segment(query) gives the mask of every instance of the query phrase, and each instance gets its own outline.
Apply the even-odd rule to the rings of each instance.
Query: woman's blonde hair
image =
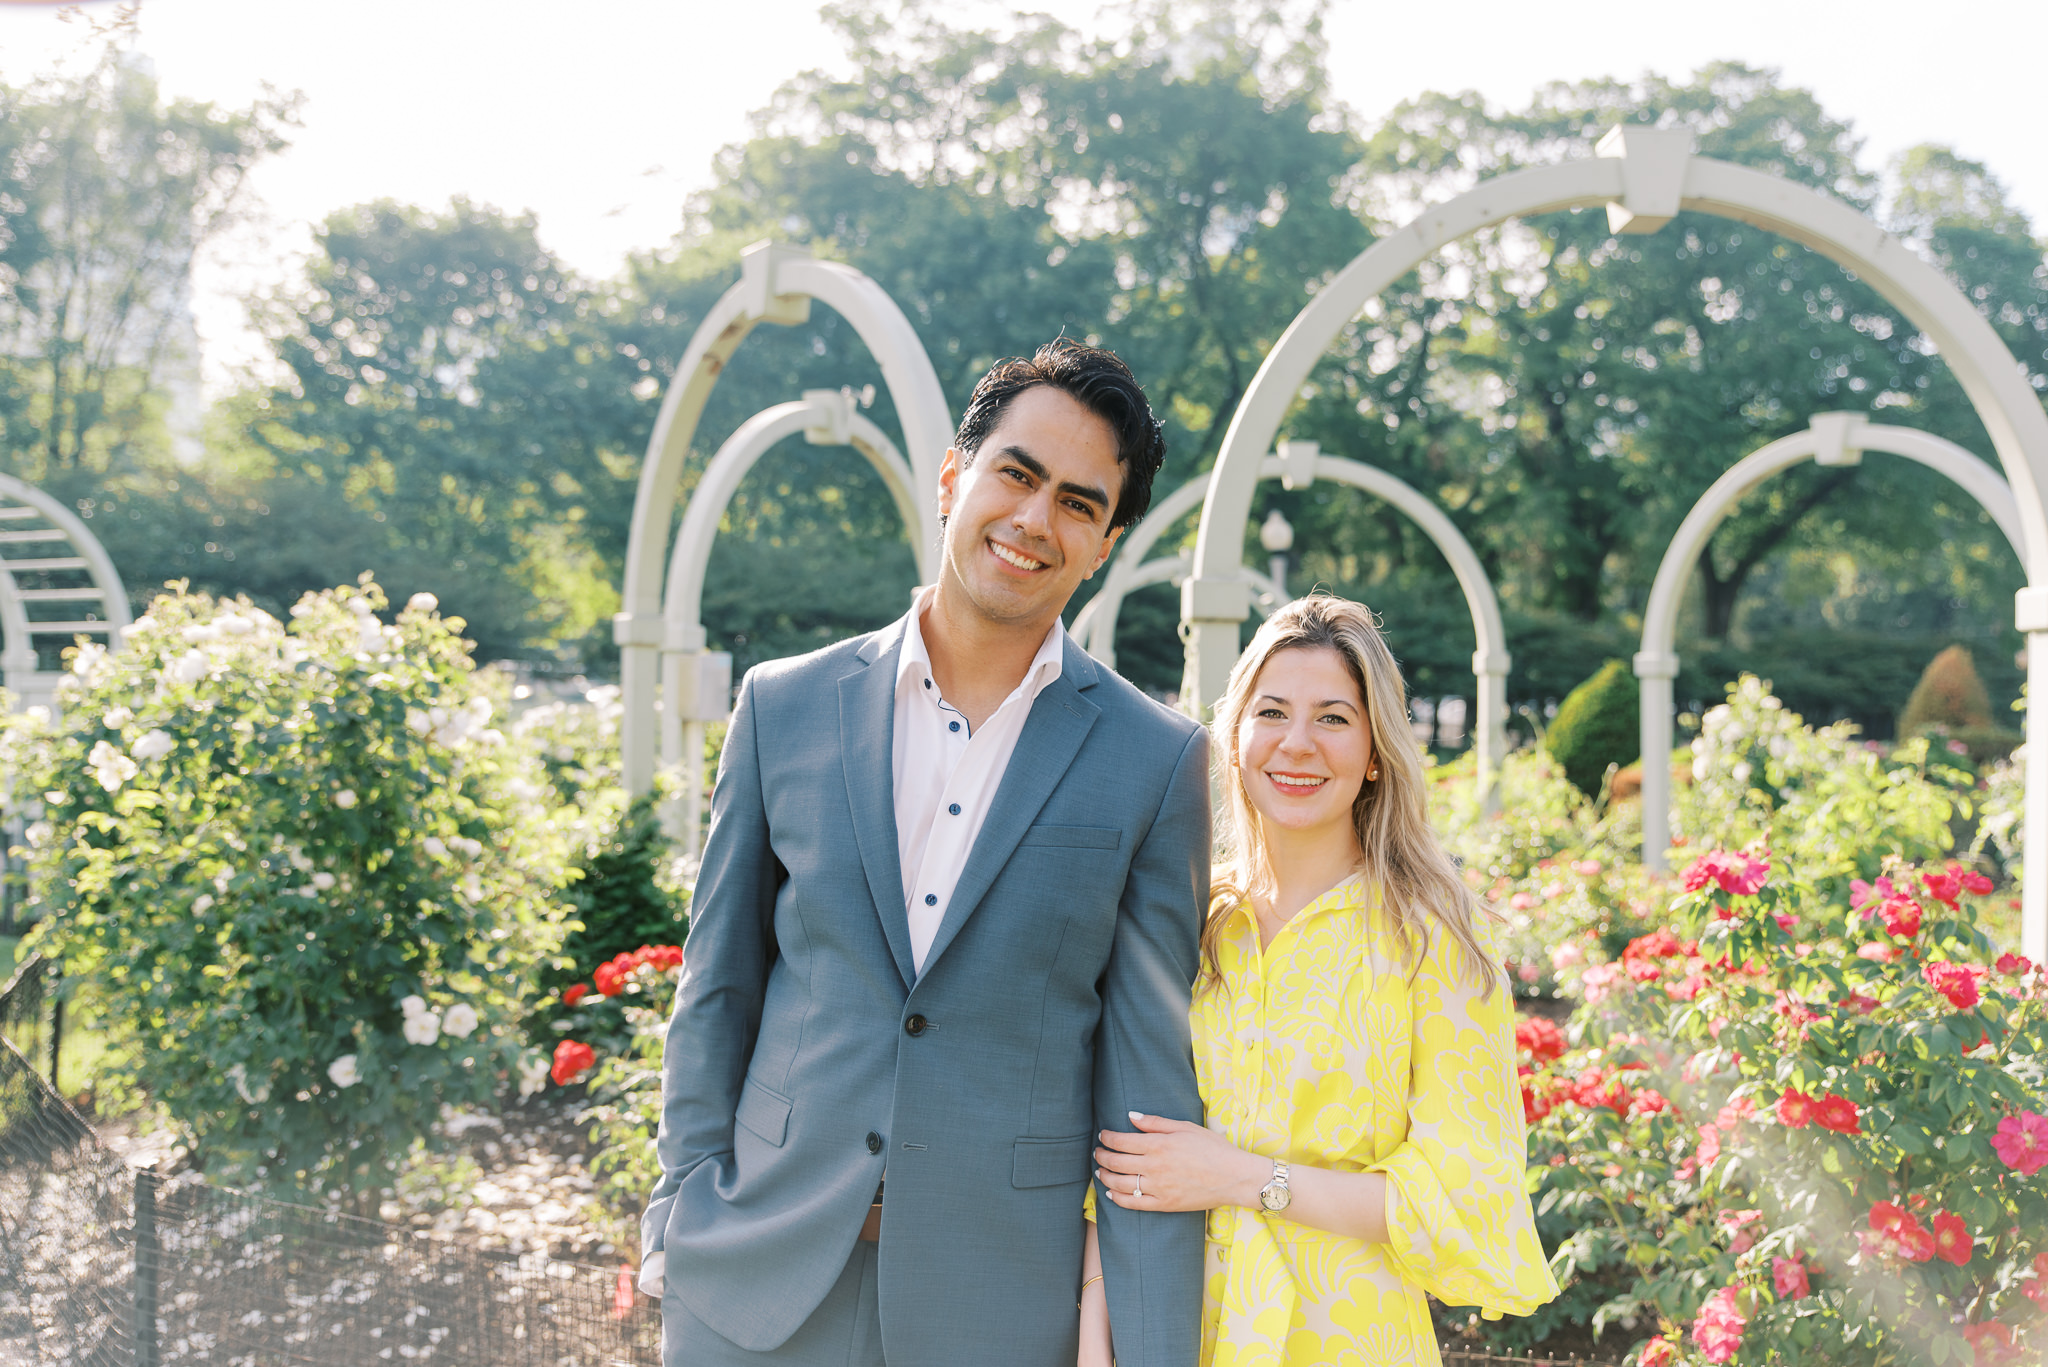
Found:
[[[1239,732],[1262,670],[1278,652],[1293,649],[1330,649],[1345,662],[1365,701],[1377,779],[1364,782],[1352,810],[1365,878],[1376,884],[1411,965],[1418,964],[1433,930],[1439,929],[1455,942],[1464,975],[1489,996],[1500,975],[1480,939],[1477,904],[1428,821],[1423,757],[1410,729],[1404,681],[1370,611],[1362,605],[1326,594],[1314,594],[1285,605],[1266,620],[1235,665],[1212,725],[1212,752],[1226,803],[1218,835],[1225,851],[1212,879],[1211,907],[1201,938],[1204,983],[1217,977],[1217,945],[1225,920],[1245,898],[1273,891],[1268,852],[1237,761]]]

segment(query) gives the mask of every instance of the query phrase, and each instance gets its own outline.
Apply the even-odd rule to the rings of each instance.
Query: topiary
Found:
[[[1545,735],[1545,748],[1562,767],[1569,782],[1588,796],[1598,796],[1609,765],[1628,765],[1640,755],[1639,684],[1624,662],[1617,659],[1609,661],[1565,697]]]
[[[1904,741],[1937,726],[1946,734],[1967,730],[1987,730],[1993,726],[1989,696],[1967,647],[1952,645],[1938,653],[1922,673],[1897,721],[1897,737]]]

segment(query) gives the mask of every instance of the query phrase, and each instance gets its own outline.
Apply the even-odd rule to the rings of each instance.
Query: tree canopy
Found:
[[[1160,494],[1207,470],[1256,367],[1301,306],[1357,253],[1425,207],[1514,168],[1582,156],[1616,122],[1686,127],[1701,151],[1821,189],[1876,217],[1951,275],[2011,345],[2037,390],[2048,389],[2048,277],[2041,242],[1991,170],[1934,145],[1868,166],[1853,127],[1773,72],[1724,62],[1681,77],[1552,84],[1512,111],[1465,92],[1424,94],[1371,121],[1332,99],[1319,5],[1141,4],[1109,38],[1029,15],[997,30],[954,27],[939,6],[847,0],[825,11],[845,42],[846,70],[796,74],[717,164],[677,235],[608,280],[581,279],[546,250],[541,224],[480,205],[364,205],[329,219],[302,287],[264,317],[286,380],[221,401],[184,488],[113,494],[209,544],[116,553],[272,604],[370,568],[399,592],[428,588],[465,617],[484,653],[604,670],[635,480],[662,388],[750,242],[772,235],[860,268],[904,307],[956,412],[989,363],[1064,333],[1113,347],[1133,365],[1166,424],[1170,455]],[[1705,487],[1746,452],[1840,408],[1941,434],[1990,459],[1982,424],[1926,337],[1864,282],[1812,251],[1740,223],[1687,213],[1652,237],[1613,237],[1598,212],[1520,219],[1450,246],[1365,308],[1320,363],[1282,430],[1395,473],[1440,502],[1482,555],[1507,612],[1516,701],[1559,699],[1605,659],[1630,653],[1651,578],[1671,533]],[[2001,702],[2018,689],[2009,608],[2021,571],[1992,521],[1932,471],[1878,455],[1851,469],[1796,468],[1746,497],[1703,554],[1683,628],[1681,699],[1709,699],[1742,667],[1773,676],[1789,705],[1887,730],[1922,664],[1945,644],[1970,646]],[[915,571],[881,482],[848,452],[790,442],[763,461],[737,495],[709,569],[704,620],[741,666],[875,626],[900,612]],[[1418,694],[1471,696],[1471,628],[1450,571],[1417,528],[1363,493],[1263,488],[1253,522],[1277,506],[1297,525],[1294,585],[1321,584],[1379,609]],[[143,121],[191,144],[169,214],[200,233],[248,163],[279,145],[288,102],[231,114],[163,104],[131,68],[114,61],[64,92],[12,92],[0,137],[55,146],[35,103]],[[684,484],[739,421],[806,388],[880,385],[880,371],[844,321],[820,306],[803,326],[757,330],[715,390]],[[9,468],[44,478],[64,459],[110,476],[117,442],[54,412],[86,412],[63,369],[18,348],[0,402]],[[1134,595],[1122,617],[1120,666],[1161,692],[1179,682],[1173,603],[1163,587]],[[27,282],[64,232],[63,186],[26,196],[0,260]],[[894,428],[885,391],[870,416]],[[13,306],[48,309],[25,285]]]

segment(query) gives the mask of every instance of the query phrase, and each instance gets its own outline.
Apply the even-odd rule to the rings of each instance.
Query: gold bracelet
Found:
[[[1085,1292],[1088,1286],[1095,1282],[1103,1280],[1103,1274],[1098,1274],[1085,1280],[1082,1284],[1080,1290],[1082,1295],[1085,1296]],[[1077,1300],[1077,1308],[1080,1308],[1082,1302]]]

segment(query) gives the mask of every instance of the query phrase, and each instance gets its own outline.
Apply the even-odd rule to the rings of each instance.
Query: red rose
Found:
[[[1669,1339],[1660,1338],[1650,1340],[1644,1344],[1637,1360],[1639,1367],[1674,1367],[1680,1360],[1678,1348]]]
[[[1814,1098],[1800,1091],[1788,1089],[1782,1094],[1775,1111],[1779,1122],[1789,1128],[1804,1128],[1813,1120]]]
[[[591,990],[589,984],[580,982],[565,989],[562,995],[562,999],[565,1006],[574,1008]]]
[[[1951,1213],[1939,1210],[1932,1219],[1932,1232],[1938,1256],[1957,1266],[1967,1265],[1972,1255],[1973,1239],[1963,1219]]]
[[[1860,1133],[1860,1113],[1856,1103],[1839,1094],[1827,1094],[1813,1106],[1813,1121],[1822,1128],[1838,1133],[1854,1135]]]
[[[593,1048],[587,1044],[567,1039],[559,1042],[554,1053],[550,1076],[557,1085],[569,1085],[594,1065],[596,1056]]]
[[[1995,966],[2000,973],[2015,976],[2023,976],[2032,970],[2033,965],[2026,956],[2008,952],[1997,959]]]
[[[1548,1019],[1533,1017],[1519,1022],[1515,1030],[1515,1041],[1518,1049],[1525,1051],[1539,1064],[1555,1060],[1562,1057],[1566,1049],[1566,1040],[1560,1028]]]
[[[1948,871],[1939,873],[1922,872],[1921,880],[1930,895],[1952,909],[1956,907],[1961,891],[1956,865],[1951,864]]]
[[[1946,960],[1925,964],[1922,971],[1926,981],[1944,996],[1958,1009],[1969,1009],[1979,1003],[1980,995],[1978,984],[1985,971],[1981,966],[1967,965]]]
[[[1879,908],[1888,932],[1901,938],[1910,938],[1917,934],[1921,926],[1923,913],[1919,903],[1907,895],[1903,894],[1886,899]]]
[[[1780,1300],[1793,1300],[1806,1297],[1811,1291],[1807,1270],[1798,1260],[1774,1256],[1772,1267],[1774,1288]]]

